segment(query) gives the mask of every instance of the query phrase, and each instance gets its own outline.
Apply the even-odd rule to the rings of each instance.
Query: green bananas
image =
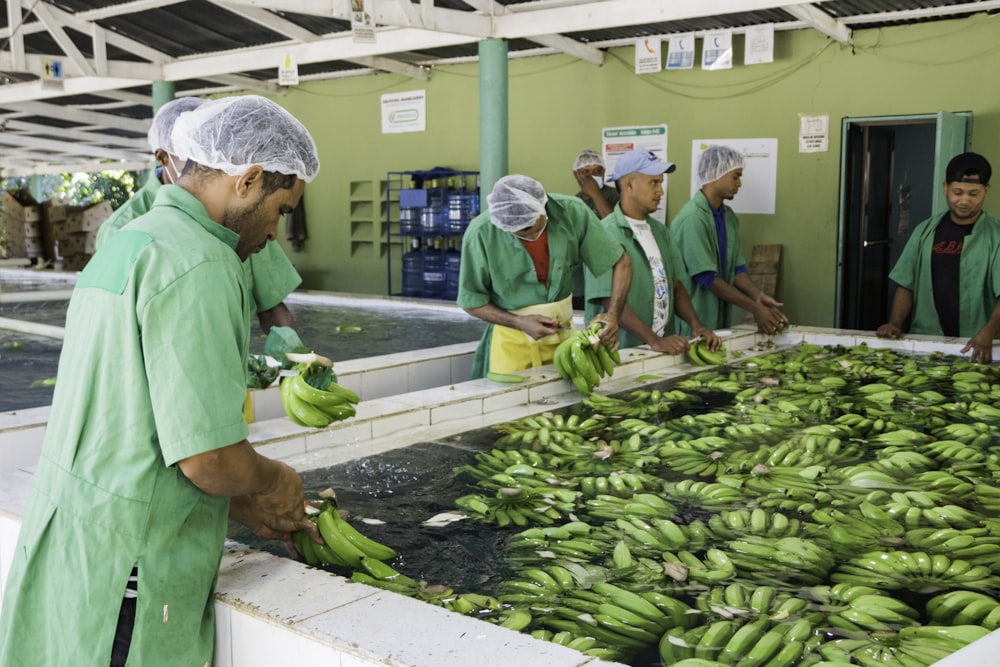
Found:
[[[326,380],[322,373],[321,364],[315,362],[307,364],[298,364],[292,370],[298,370],[297,374],[283,377],[280,382],[280,393],[283,406],[289,418],[298,425],[313,428],[324,428],[333,422],[347,419],[356,415],[355,405],[361,400],[354,392],[338,385],[335,378]],[[309,382],[314,375],[324,379],[313,381],[326,386],[321,390]]]
[[[377,579],[393,579],[403,576],[386,562],[397,558],[397,553],[394,549],[369,538],[363,534],[341,516],[333,505],[327,505],[313,518],[325,543],[321,544],[314,543],[306,531],[296,531],[292,536],[294,546],[306,562],[312,565],[331,565],[350,568],[364,572]]]
[[[688,357],[692,364],[700,366],[713,365],[722,365],[726,363],[727,359],[727,352],[725,346],[721,345],[717,350],[713,351],[709,349],[706,341],[702,338],[690,343],[688,351]]]
[[[595,386],[599,386],[602,377],[609,377],[613,374],[615,366],[621,361],[617,350],[611,350],[601,343],[599,336],[602,324],[596,323],[588,329],[576,330],[558,345],[554,353],[553,363],[561,378],[571,381],[581,395],[589,396]]]

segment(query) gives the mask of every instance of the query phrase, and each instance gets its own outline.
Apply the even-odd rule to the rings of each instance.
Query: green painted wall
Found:
[[[554,192],[576,192],[570,167],[579,149],[599,147],[601,127],[667,123],[670,159],[679,165],[668,186],[668,220],[687,201],[689,193],[691,141],[696,138],[775,138],[779,139],[776,214],[742,216],[744,249],[758,243],[781,243],[785,247],[778,293],[794,323],[832,327],[834,311],[841,122],[843,118],[933,113],[940,110],[973,112],[972,148],[1000,165],[1000,90],[993,81],[1000,62],[1000,21],[982,17],[855,32],[854,47],[838,44],[811,30],[776,33],[775,63],[742,67],[742,40],[736,38],[736,66],[729,71],[706,72],[699,69],[638,76],[633,73],[633,48],[610,49],[601,68],[563,55],[510,60],[510,171],[532,175]],[[387,293],[381,210],[365,213],[364,187],[356,187],[352,202],[351,181],[380,182],[390,170],[424,169],[439,165],[460,169],[478,169],[478,101],[476,64],[435,67],[428,82],[383,75],[304,84],[277,100],[311,128],[321,152],[322,170],[306,191],[309,235],[305,253],[288,253],[304,278],[306,288],[376,294]],[[380,94],[423,89],[427,91],[427,132],[384,136],[380,131]],[[799,114],[830,116],[830,152],[799,154],[797,143]]]

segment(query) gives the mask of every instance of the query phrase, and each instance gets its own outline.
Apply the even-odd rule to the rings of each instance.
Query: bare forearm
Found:
[[[751,313],[758,309],[759,303],[737,287],[716,276],[710,287],[710,291],[719,298],[733,305],[743,309]]]
[[[278,326],[294,328],[294,320],[290,310],[284,302],[282,302],[272,308],[258,313],[258,319],[262,330],[265,334],[269,332],[272,326]]]
[[[980,331],[985,337],[991,340],[995,339],[1000,331],[1000,299],[998,299],[988,321]]]
[[[673,296],[674,310],[675,314],[687,323],[693,333],[704,328],[699,319],[688,292],[680,281],[674,281],[674,292]]]
[[[592,197],[592,201],[596,210],[598,217],[602,218],[602,219],[613,213],[613,208],[608,201],[603,192],[599,191]]]
[[[889,323],[901,329],[903,324],[912,311],[914,300],[913,295],[913,291],[903,287],[897,286],[891,307]]]
[[[640,318],[630,306],[626,304],[621,313],[619,320],[620,326],[633,336],[641,340],[648,345],[653,345],[658,337],[656,333]],[[608,308],[610,299],[604,299],[603,303],[606,309]]]
[[[248,442],[245,440],[236,444],[200,454],[181,460],[178,465],[183,473],[193,484],[206,493],[215,496],[240,496],[267,492],[275,485],[278,473],[276,463],[258,454]]]
[[[489,323],[517,329],[520,316],[500,308],[491,303],[489,303],[481,307],[464,309],[467,313],[477,318]]]
[[[631,281],[632,273],[632,264],[630,259],[627,254],[623,252],[622,256],[614,266],[612,277],[612,293],[607,308],[608,312],[619,319],[626,303]]]

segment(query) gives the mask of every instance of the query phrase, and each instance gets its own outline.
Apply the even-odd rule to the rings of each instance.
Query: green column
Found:
[[[152,90],[153,112],[154,114],[165,104],[175,98],[175,85],[173,82],[161,81],[154,81],[152,84]]]
[[[486,39],[478,42],[480,95],[480,190],[482,206],[485,211],[486,196],[490,193],[496,181],[507,174],[508,166],[508,55],[507,41],[500,39]]]

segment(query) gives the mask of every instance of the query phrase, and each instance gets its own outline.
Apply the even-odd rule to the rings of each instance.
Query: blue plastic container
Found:
[[[459,282],[461,254],[459,250],[455,249],[449,249],[445,254],[445,285],[443,297],[452,300],[457,299]]]
[[[422,230],[420,217],[422,208],[401,208],[399,215],[399,233],[403,235],[414,236],[420,234]]]
[[[403,296],[410,296],[417,297],[422,296],[423,292],[424,274],[424,255],[422,251],[418,240],[414,240],[412,249],[403,255],[402,260],[402,292]]]
[[[439,247],[425,249],[423,256],[423,296],[430,298],[440,298],[444,295],[445,281],[445,258],[444,254]]]
[[[462,191],[452,191],[449,195],[447,201],[447,233],[452,234],[461,234],[468,225],[470,219],[469,214],[469,200],[466,192]]]

